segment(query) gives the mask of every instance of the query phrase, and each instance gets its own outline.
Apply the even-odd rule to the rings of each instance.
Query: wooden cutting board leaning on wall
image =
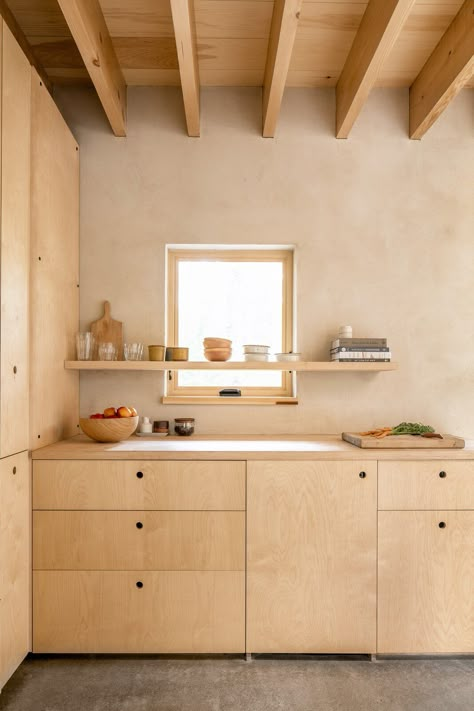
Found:
[[[122,322],[111,318],[111,306],[109,301],[104,301],[104,316],[96,321],[92,322],[90,328],[95,340],[94,355],[94,359],[98,361],[98,347],[100,343],[113,343],[117,350],[117,360],[123,360],[123,326]]]

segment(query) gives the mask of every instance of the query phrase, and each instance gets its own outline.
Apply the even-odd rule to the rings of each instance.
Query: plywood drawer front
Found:
[[[245,619],[244,600],[245,580],[243,572],[77,572],[35,571],[34,576],[34,614],[33,651],[47,653],[240,653],[245,651]],[[137,582],[142,583],[142,588],[137,588]]]
[[[33,477],[33,505],[34,509],[129,510],[245,510],[245,462],[225,461],[115,461],[47,460],[34,462]]]
[[[425,510],[448,509],[469,509],[474,510],[474,461],[437,460],[439,461],[428,461],[378,462],[378,507],[382,510]]]
[[[245,512],[163,511],[157,512],[141,511],[35,511],[33,521],[33,569],[60,570],[245,570]]]
[[[378,652],[400,654],[474,653],[474,511],[383,511],[378,514]]]

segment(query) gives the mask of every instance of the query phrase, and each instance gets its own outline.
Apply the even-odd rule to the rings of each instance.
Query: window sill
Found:
[[[162,404],[169,404],[178,405],[183,404],[206,405],[246,405],[250,406],[259,405],[298,405],[298,398],[292,397],[264,397],[245,396],[235,397],[205,396],[194,396],[187,395],[183,396],[162,396]]]

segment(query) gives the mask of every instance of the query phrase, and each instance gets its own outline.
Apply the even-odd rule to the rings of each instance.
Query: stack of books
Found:
[[[391,352],[387,344],[387,338],[338,338],[332,342],[330,351],[331,361],[348,362],[391,362]]]

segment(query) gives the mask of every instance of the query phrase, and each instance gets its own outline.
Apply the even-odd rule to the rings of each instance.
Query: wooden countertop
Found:
[[[81,460],[189,460],[193,459],[218,460],[332,460],[470,460],[474,459],[474,440],[466,440],[466,447],[462,449],[360,449],[342,440],[340,435],[302,435],[254,436],[250,435],[232,436],[202,436],[194,435],[190,438],[170,437],[161,439],[132,437],[123,443],[97,443],[82,435],[77,436],[36,450],[31,454],[34,460],[76,459]],[[157,448],[152,450],[141,449],[148,446]]]

